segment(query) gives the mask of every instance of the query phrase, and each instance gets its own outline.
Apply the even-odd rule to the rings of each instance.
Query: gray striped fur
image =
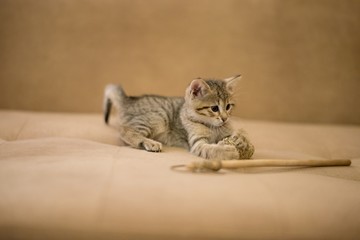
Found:
[[[104,114],[105,122],[108,123],[111,107],[114,106],[118,113],[119,117],[119,125],[120,135],[123,141],[134,148],[139,148],[154,152],[158,152],[162,150],[162,144],[187,148],[195,155],[208,159],[235,159],[239,158],[239,154],[235,147],[231,145],[221,144],[223,139],[232,135],[241,134],[237,131],[234,132],[228,120],[234,105],[233,93],[236,82],[241,75],[239,75],[223,80],[206,80],[199,78],[192,81],[185,91],[185,97],[166,97],[154,95],[146,95],[134,97],[127,96],[120,86],[111,84],[105,88],[104,107]]]

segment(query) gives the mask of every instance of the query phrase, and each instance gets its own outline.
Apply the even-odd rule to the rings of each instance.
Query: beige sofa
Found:
[[[256,168],[233,171],[222,170],[218,173],[197,174],[170,170],[172,166],[191,162],[199,159],[182,149],[166,147],[162,153],[151,153],[119,145],[116,129],[105,125],[100,114],[68,114],[40,113],[17,111],[0,111],[0,212],[0,235],[2,239],[192,239],[356,239],[360,233],[360,126],[354,126],[280,123],[234,119],[235,126],[247,129],[256,147],[254,158],[307,159],[330,159],[347,158],[352,160],[351,167],[306,168]]]
[[[357,239],[360,235],[360,129],[359,92],[360,86],[359,23],[359,1],[346,0],[282,1],[234,0],[212,1],[155,0],[147,1],[121,0],[71,0],[2,0],[0,6],[0,239]],[[149,93],[167,95],[182,95],[187,84],[195,77],[228,77],[239,72],[244,75],[237,91],[238,101],[233,122],[236,127],[245,129],[256,148],[253,158],[304,159],[351,159],[352,165],[347,167],[303,168],[251,168],[199,174],[171,170],[172,166],[200,160],[183,149],[166,147],[162,153],[151,153],[127,147],[120,142],[116,127],[116,118],[111,118],[110,126],[104,125],[101,110],[103,87],[110,82],[120,82],[130,95]]]

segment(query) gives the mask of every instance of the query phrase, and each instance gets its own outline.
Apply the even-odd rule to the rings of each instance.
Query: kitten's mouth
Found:
[[[221,121],[219,122],[214,126],[219,127],[220,127],[224,125],[225,125],[226,121],[225,122]]]
[[[228,119],[227,118],[225,119],[219,119],[219,121],[218,125],[221,126],[222,126],[227,123]]]

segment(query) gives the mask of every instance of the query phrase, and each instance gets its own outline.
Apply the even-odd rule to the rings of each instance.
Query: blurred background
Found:
[[[0,0],[0,108],[40,111],[85,112],[102,112],[103,87],[108,83],[120,83],[129,95],[152,94],[182,96],[187,85],[196,77],[213,78],[224,78],[241,73],[243,77],[237,92],[238,103],[235,115],[250,119],[303,122],[360,124],[360,1],[354,0],[155,0]]]

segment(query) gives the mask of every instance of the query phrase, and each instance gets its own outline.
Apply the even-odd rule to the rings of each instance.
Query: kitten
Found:
[[[233,97],[235,86],[241,75],[237,75],[223,80],[204,79],[198,78],[192,81],[185,91],[185,97],[167,97],[152,95],[136,96],[138,97],[127,96],[120,86],[111,84],[105,88],[104,107],[104,114],[105,122],[108,123],[109,118],[112,105],[117,109],[119,116],[119,128],[121,139],[130,146],[153,152],[160,152],[162,149],[162,144],[181,147],[189,149],[192,154],[208,159],[238,159],[244,156],[251,157],[252,153],[244,155],[252,146],[240,131],[234,131],[229,121],[229,118],[235,104]],[[234,145],[228,145],[224,138],[231,138]]]

